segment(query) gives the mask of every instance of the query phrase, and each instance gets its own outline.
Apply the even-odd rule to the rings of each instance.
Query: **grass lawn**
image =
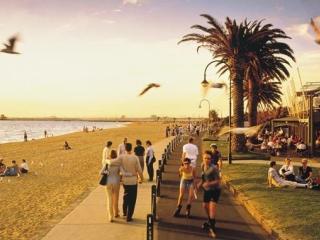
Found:
[[[267,173],[268,167],[264,165],[254,164],[233,164],[231,165],[224,165],[223,174],[229,179],[231,184],[240,192],[246,195],[256,208],[269,222],[273,228],[275,230],[291,236],[290,239],[296,239],[311,240],[320,239],[320,230],[319,226],[320,218],[319,202],[320,198],[320,191],[305,189],[281,188],[267,188]],[[318,174],[319,169],[313,169],[314,177]]]
[[[237,160],[241,160],[246,159],[244,160],[261,159],[270,159],[270,156],[266,154],[260,153],[246,152],[248,153],[232,153],[232,159]],[[210,149],[210,144],[214,143],[217,144],[218,148],[219,151],[221,152],[223,160],[224,159],[226,159],[228,155],[228,142],[224,140],[218,140],[216,141],[203,141],[203,148],[206,149]]]

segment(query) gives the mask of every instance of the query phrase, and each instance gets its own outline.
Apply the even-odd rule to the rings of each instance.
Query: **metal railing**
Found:
[[[176,148],[180,143],[182,139],[182,136],[178,135],[173,139],[171,141],[167,146],[164,151],[162,155],[162,159],[158,161],[159,166],[157,170],[156,171],[156,185],[152,185],[151,190],[151,214],[147,214],[147,240],[153,240],[154,234],[154,222],[157,221],[157,197],[161,198],[161,189],[162,175],[165,171],[165,166]]]

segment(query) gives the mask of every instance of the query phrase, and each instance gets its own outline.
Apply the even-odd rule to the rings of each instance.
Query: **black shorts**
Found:
[[[213,189],[215,190],[204,191],[203,197],[203,201],[204,203],[208,203],[208,202],[212,201],[216,203],[218,203],[220,197],[221,191],[221,189]]]

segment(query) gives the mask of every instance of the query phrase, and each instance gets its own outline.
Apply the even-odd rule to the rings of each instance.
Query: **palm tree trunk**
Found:
[[[249,85],[248,88],[248,116],[249,126],[256,126],[257,124],[257,118],[258,112],[257,114],[258,104],[258,91],[257,84],[254,80],[250,79],[249,78],[248,85]]]
[[[231,75],[230,75],[232,83],[233,91],[232,90],[233,108],[233,127],[244,127],[244,100],[243,79],[243,72],[242,67],[241,69],[235,61],[233,65],[234,66],[231,70]],[[231,142],[232,146],[232,151],[238,152],[242,152],[246,151],[245,142],[246,140],[244,134],[233,134],[232,137]]]

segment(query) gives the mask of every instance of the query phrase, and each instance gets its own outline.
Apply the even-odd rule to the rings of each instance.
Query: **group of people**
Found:
[[[177,206],[173,214],[174,218],[180,216],[184,194],[186,191],[188,196],[185,215],[188,219],[191,213],[191,208],[193,200],[198,198],[198,191],[203,190],[203,207],[208,219],[203,225],[203,229],[207,229],[212,237],[216,237],[215,228],[215,224],[216,206],[219,200],[221,192],[220,182],[222,165],[221,153],[219,152],[216,144],[210,144],[210,150],[205,151],[202,156],[201,171],[201,180],[197,182],[197,173],[196,169],[197,165],[197,159],[199,154],[198,147],[194,144],[194,140],[191,136],[188,143],[183,146],[183,151],[181,159],[181,165],[179,169],[180,183],[179,195],[178,197]]]
[[[298,155],[303,155],[307,153],[307,146],[303,139],[298,137],[297,135],[293,135],[289,136],[280,128],[277,132],[272,132],[265,129],[264,133],[258,135],[256,141],[252,141],[249,137],[247,140],[247,147],[249,150],[253,150],[257,148],[264,152],[268,152],[274,156],[279,156],[286,153],[290,150],[295,150]]]
[[[25,174],[29,172],[29,167],[25,159],[22,159],[20,166],[19,166],[15,160],[12,160],[12,164],[10,166],[6,166],[6,165],[3,161],[3,159],[0,159],[0,176],[20,176],[21,174]]]
[[[270,161],[270,167],[268,171],[268,183],[269,187],[285,187],[289,186],[294,187],[300,187],[304,188],[319,189],[320,180],[320,176],[314,178],[313,175],[312,168],[308,164],[308,159],[301,159],[302,166],[299,167],[297,176],[295,173],[294,168],[289,158],[286,158],[282,167],[277,171],[276,166],[276,161]]]
[[[142,183],[144,179],[143,174],[144,166],[146,166],[149,178],[149,181],[153,181],[154,172],[153,165],[156,160],[155,157],[155,153],[150,140],[146,141],[146,150],[142,145],[141,140],[136,140],[136,146],[133,148],[132,144],[128,142],[128,138],[124,138],[123,142],[118,146],[117,150],[112,149],[112,141],[107,142],[102,155],[102,168],[100,172],[102,174],[107,174],[107,182],[106,187],[108,218],[110,222],[119,217],[119,209],[118,205],[120,186],[120,182],[122,182],[124,190],[122,212],[124,217],[126,217],[126,221],[129,222],[133,220],[133,216],[137,195],[138,183]]]

